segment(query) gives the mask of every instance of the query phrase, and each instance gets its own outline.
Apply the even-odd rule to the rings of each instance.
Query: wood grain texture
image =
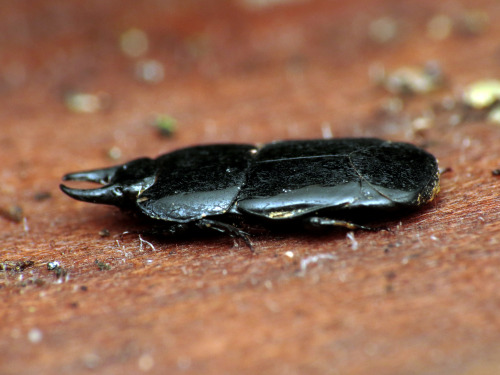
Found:
[[[458,2],[343,1],[303,1],[253,9],[241,1],[204,2],[200,0],[155,2],[115,1],[21,1],[0,3],[0,135],[1,195],[0,261],[6,266],[31,259],[35,264],[21,271],[0,271],[0,373],[9,374],[105,373],[110,374],[162,373],[253,374],[500,374],[500,249],[500,179],[490,173],[500,166],[500,128],[464,107],[442,108],[443,99],[456,97],[466,85],[478,79],[499,77],[500,8],[496,1]],[[94,206],[71,200],[57,189],[63,173],[121,163],[140,156],[153,156],[188,145],[217,142],[266,142],[277,139],[319,138],[331,131],[334,136],[374,136],[424,145],[451,172],[443,173],[439,198],[422,210],[388,222],[392,232],[355,232],[352,238],[341,230],[319,236],[306,233],[263,233],[253,237],[256,254],[224,237],[163,239],[142,235],[156,250],[133,234],[121,238],[121,233],[145,228],[114,208]],[[431,60],[439,62],[446,80],[442,88],[429,94],[397,97],[403,109],[392,114],[383,109],[393,95],[372,83],[367,72],[377,62],[390,71],[402,66],[420,66]],[[149,36],[149,51],[141,58],[128,58],[119,49],[119,36],[130,27],[142,28]],[[63,103],[69,92],[92,93],[104,98],[105,108],[90,114],[73,113]],[[133,72],[140,59],[154,59],[164,65],[165,80],[149,85],[136,79]],[[399,26],[394,41],[378,44],[369,37],[369,24],[380,17],[389,17]],[[178,130],[172,139],[161,137],[149,123],[156,113],[168,114],[178,120]],[[429,37],[428,22],[439,13],[448,16],[454,27],[444,40]],[[464,31],[464,21],[474,10],[489,17],[485,30],[473,35]],[[67,274],[59,278],[46,264],[57,260]],[[425,130],[415,127],[414,118],[433,118]],[[12,208],[23,208],[20,221],[8,213]],[[111,149],[121,151],[117,160],[108,158]],[[111,236],[98,235],[105,228]]]

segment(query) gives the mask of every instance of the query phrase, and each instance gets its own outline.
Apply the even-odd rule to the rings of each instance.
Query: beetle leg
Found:
[[[165,233],[166,232],[171,235],[174,235],[183,233],[187,232],[189,228],[188,224],[184,223],[174,223],[170,225],[170,227],[166,230],[162,230],[161,233]]]
[[[363,230],[372,231],[378,231],[386,228],[375,228],[362,225],[342,220],[333,219],[324,217],[318,217],[314,216],[312,217],[308,217],[304,219],[304,222],[307,227],[314,228],[318,228],[330,226],[335,226],[344,227],[348,229],[355,230],[359,229]]]
[[[204,229],[213,229],[218,231],[222,233],[226,233],[230,235],[230,236],[234,238],[238,238],[242,239],[252,252],[255,252],[253,246],[249,238],[249,234],[242,230],[232,225],[222,222],[209,219],[200,219],[195,223],[199,228]]]

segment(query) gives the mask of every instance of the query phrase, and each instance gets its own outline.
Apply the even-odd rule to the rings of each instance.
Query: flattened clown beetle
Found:
[[[342,138],[334,139],[277,141],[260,147],[247,144],[225,144],[205,145],[181,149],[162,155],[155,159],[141,158],[117,166],[67,174],[62,179],[68,181],[87,181],[105,185],[94,189],[76,189],[61,185],[62,191],[74,199],[87,202],[114,205],[162,224],[162,232],[174,234],[195,228],[216,230],[244,240],[252,248],[247,234],[234,222],[256,221],[263,225],[275,223],[293,224],[298,222],[308,227],[323,227],[340,226],[352,229],[371,229],[342,219],[354,211],[361,216],[418,208],[433,200],[439,190],[439,173],[437,160],[433,155],[411,144],[370,138]]]

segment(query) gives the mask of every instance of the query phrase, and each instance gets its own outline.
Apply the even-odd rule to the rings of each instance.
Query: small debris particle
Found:
[[[120,148],[116,146],[115,146],[108,150],[107,155],[111,160],[117,160],[121,158],[122,154],[122,152]]]
[[[476,35],[480,34],[485,31],[489,24],[489,15],[485,11],[477,10],[472,10],[464,13],[459,23],[460,30],[466,34],[472,35]]]
[[[338,258],[336,255],[332,254],[319,254],[311,256],[310,256],[301,260],[300,265],[300,269],[304,274],[310,264],[316,263],[320,261],[321,260],[337,260]]]
[[[406,66],[399,68],[392,72],[387,74],[382,80],[382,84],[386,89],[388,91],[394,94],[425,94],[433,91],[439,88],[443,82],[443,75],[440,66],[435,62],[428,62],[422,67]]]
[[[152,251],[156,251],[156,250],[152,243],[143,239],[142,238],[139,234],[140,246],[139,250],[142,251],[143,251],[143,249],[144,243],[152,249]]]
[[[431,18],[427,25],[427,33],[430,38],[437,40],[444,40],[450,36],[453,28],[453,22],[451,18],[446,15],[441,14],[435,16]]]
[[[50,270],[54,270],[59,267],[60,267],[60,265],[59,261],[52,261],[47,263],[47,269]]]
[[[101,359],[97,354],[93,353],[88,353],[83,355],[83,363],[87,368],[92,369],[96,368],[99,364],[101,360]]]
[[[94,263],[96,264],[100,271],[109,270],[111,269],[111,266],[108,264],[102,261],[99,261],[97,258]]]
[[[395,115],[399,114],[403,110],[404,104],[403,100],[402,100],[398,97],[391,97],[384,100],[384,101],[381,106],[383,111],[387,113],[388,114]]]
[[[418,134],[421,134],[433,127],[434,123],[434,118],[433,114],[430,113],[416,118],[412,120],[411,125],[413,131]]]
[[[294,253],[291,251],[287,251],[283,254],[286,256],[290,258],[293,258],[294,257]]]
[[[355,240],[354,232],[348,232],[346,236],[349,239],[351,243],[351,249],[354,251],[358,250],[359,246],[359,245],[356,239]]]
[[[390,17],[381,17],[371,22],[369,26],[369,30],[368,34],[371,40],[377,43],[381,44],[385,44],[395,40],[398,34],[398,23],[394,18]]]
[[[495,79],[488,79],[474,82],[466,88],[463,94],[463,102],[472,107],[476,109],[482,109],[490,106],[500,98],[500,81]]]
[[[492,174],[492,176],[500,176],[500,168],[498,169],[496,169],[491,172]]]
[[[86,285],[82,285],[81,287],[80,285],[80,290],[84,292],[88,291],[88,287]]]
[[[32,328],[28,333],[28,340],[32,343],[37,343],[41,342],[43,338],[43,334],[41,330],[37,328]]]
[[[22,219],[23,225],[23,229],[26,233],[27,232],[29,231],[29,227],[28,222],[26,217],[23,217],[23,221]]]
[[[52,261],[47,263],[47,268],[49,271],[53,271],[55,275],[58,279],[65,277],[68,275],[68,271],[65,268],[61,267],[59,261]]]
[[[149,48],[149,42],[147,34],[143,30],[136,28],[131,28],[121,34],[120,39],[120,46],[123,53],[128,56],[133,58],[142,56],[142,55],[146,54]]]
[[[175,132],[177,124],[177,120],[174,118],[168,115],[162,114],[158,114],[152,122],[152,125],[156,128],[157,128],[160,134],[161,135],[165,137],[171,137]]]
[[[322,138],[325,139],[329,139],[333,138],[333,134],[331,126],[332,125],[328,122],[324,122],[321,124],[321,128]]]
[[[25,269],[34,265],[36,263],[35,262],[31,260],[26,260],[28,261],[9,261],[1,262],[0,265],[0,271],[10,271],[21,272]]]
[[[490,123],[494,123],[495,124],[500,125],[500,105],[496,105],[490,110],[488,114],[487,119]]]
[[[105,237],[109,237],[110,235],[110,231],[108,229],[104,228],[105,229],[100,230],[98,234],[99,234],[99,236],[104,238]]]
[[[22,222],[22,221],[24,217],[24,213],[22,207],[14,204],[13,204],[6,207],[1,207],[0,210],[0,215],[6,219],[10,220],[10,221],[18,223]]]
[[[143,354],[139,357],[138,362],[138,366],[140,370],[146,372],[151,370],[154,366],[155,362],[153,357],[149,354]]]
[[[138,80],[144,82],[148,83],[155,84],[159,83],[163,81],[165,76],[165,70],[163,64],[157,60],[150,59],[148,60],[143,60],[136,63],[135,70],[135,75]]]
[[[77,113],[95,113],[104,108],[102,97],[95,94],[76,92],[66,94],[64,99],[66,107],[71,111]]]
[[[52,194],[50,192],[42,191],[34,194],[33,198],[37,201],[44,201],[51,198],[52,196]]]

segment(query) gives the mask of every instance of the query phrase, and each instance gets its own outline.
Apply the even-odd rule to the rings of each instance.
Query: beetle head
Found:
[[[76,189],[70,188],[64,185],[60,185],[61,190],[72,198],[86,202],[115,205],[121,207],[125,207],[133,205],[136,201],[139,195],[153,184],[155,179],[155,161],[148,158],[141,158],[122,165],[101,169],[72,173],[63,176],[63,180],[68,181],[84,181],[98,183],[105,186],[93,189]]]

